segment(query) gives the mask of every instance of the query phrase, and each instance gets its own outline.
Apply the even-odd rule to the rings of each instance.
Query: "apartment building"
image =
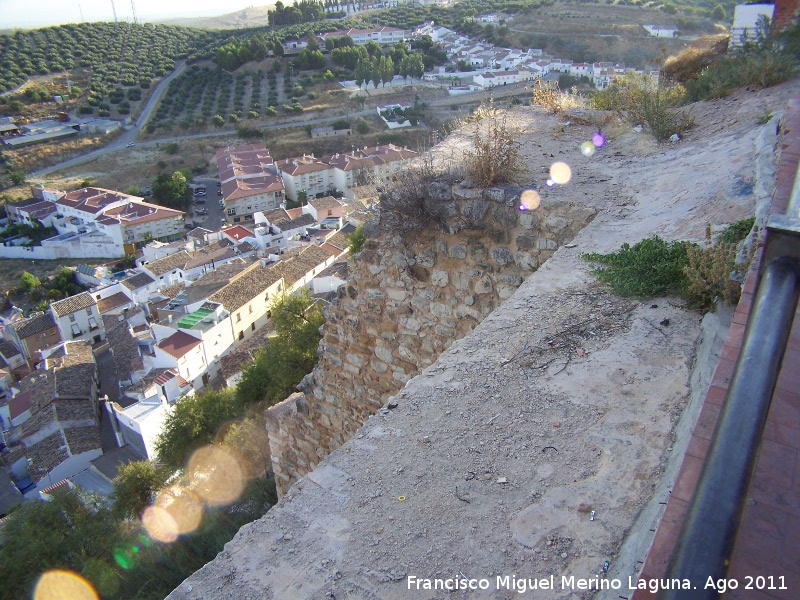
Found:
[[[312,198],[320,194],[327,194],[334,187],[334,167],[311,155],[307,157],[304,153],[303,157],[289,158],[276,162],[276,166],[285,186],[286,198],[296,202],[298,191],[306,191],[306,198]]]
[[[277,208],[285,201],[284,183],[267,149],[262,145],[228,146],[217,151],[216,157],[220,178],[224,216],[228,223],[252,222],[254,213]]]
[[[408,37],[410,37],[410,33],[403,30],[391,27],[382,27],[370,29],[350,29],[324,33],[320,34],[321,45],[323,45],[326,39],[348,36],[352,39],[355,45],[365,45],[371,41],[381,45],[391,45],[403,41]]]

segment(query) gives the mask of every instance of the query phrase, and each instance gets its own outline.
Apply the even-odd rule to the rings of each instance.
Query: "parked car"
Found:
[[[201,208],[203,207],[195,209],[195,213],[199,215],[203,215],[208,214],[208,209],[206,208]]]
[[[135,142],[131,142],[127,144],[127,147],[132,147],[136,145]]]
[[[220,189],[219,188],[217,192],[218,196],[222,196],[223,194],[222,190]]]
[[[206,190],[201,188],[200,188],[195,190],[195,195],[199,196],[203,196],[206,194]]]

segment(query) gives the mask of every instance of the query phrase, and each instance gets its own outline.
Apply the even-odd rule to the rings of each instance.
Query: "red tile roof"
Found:
[[[164,351],[176,358],[180,358],[196,347],[201,343],[200,339],[194,337],[183,331],[178,331],[160,342],[156,345]]]
[[[223,183],[221,187],[224,201],[240,199],[260,194],[285,190],[283,182],[280,176],[267,173],[262,176],[243,179],[232,179]]]
[[[222,228],[221,231],[227,236],[238,242],[247,237],[251,237],[254,235],[251,231],[244,227],[239,225],[235,225],[230,227]]]
[[[8,402],[10,417],[12,420],[20,416],[26,411],[31,409],[31,391],[24,391],[11,398]]]

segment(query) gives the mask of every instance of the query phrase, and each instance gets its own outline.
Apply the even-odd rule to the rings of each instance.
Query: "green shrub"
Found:
[[[616,78],[610,86],[594,95],[591,100],[592,107],[603,110],[609,110],[625,116],[631,123],[646,125],[657,140],[662,141],[677,133],[682,136],[684,132],[694,125],[693,119],[674,110],[684,102],[686,91],[680,84],[664,87],[647,75],[635,73],[630,73],[620,78]]]
[[[718,238],[719,242],[735,244],[745,239],[753,228],[755,221],[755,217],[750,218],[738,221],[731,224],[724,230],[720,234]]]
[[[690,283],[684,271],[689,264],[687,252],[688,243],[678,241],[668,242],[655,235],[654,237],[644,239],[632,246],[626,243],[616,252],[609,254],[590,253],[581,255],[585,260],[599,264],[591,269],[599,279],[610,286],[614,293],[624,296],[647,297],[672,294],[683,294]]]
[[[693,101],[721,98],[726,96],[736,89],[745,86],[761,88],[769,87],[786,80],[795,73],[798,57],[784,44],[773,44],[770,40],[756,45],[746,46],[734,56],[722,59],[704,68],[697,77],[686,82],[687,101]]]
[[[348,238],[348,253],[352,256],[360,252],[362,247],[366,240],[363,230],[363,224],[359,224],[353,232],[347,236]]]

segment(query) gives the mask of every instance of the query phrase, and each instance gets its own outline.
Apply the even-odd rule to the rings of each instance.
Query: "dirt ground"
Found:
[[[701,327],[699,313],[685,309],[675,297],[631,302],[599,289],[581,252],[608,252],[656,233],[668,239],[701,239],[707,222],[715,228],[753,214],[758,202],[756,143],[767,129],[756,121],[768,109],[778,113],[797,89],[797,79],[763,92],[742,91],[727,99],[690,106],[698,125],[681,142],[660,144],[615,120],[604,127],[609,144],[588,158],[578,148],[596,129],[533,109],[515,108],[509,116],[521,129],[533,186],[546,202],[581,202],[598,208],[598,216],[523,283],[518,292],[407,386],[350,440],[296,485],[264,518],[243,528],[218,557],[172,592],[170,599],[332,598],[345,599],[518,598],[519,588],[504,587],[497,576],[518,579],[555,577],[556,590],[537,591],[521,597],[580,599],[594,597],[596,592],[561,587],[561,576],[594,579],[609,560],[608,577],[636,578],[653,525],[638,521],[646,508],[667,500],[674,470],[692,426],[679,426],[681,416],[705,388],[692,374],[708,371],[714,355],[698,354],[702,338],[724,339],[729,320]],[[412,587],[409,577],[486,581],[489,590],[445,592]],[[550,189],[541,183],[554,160],[567,162],[573,171],[570,183]],[[444,141],[439,156],[458,156],[470,138],[465,131]],[[641,537],[638,553],[619,553],[624,541]],[[626,589],[600,597],[630,596]],[[763,148],[771,157],[774,139]]]

